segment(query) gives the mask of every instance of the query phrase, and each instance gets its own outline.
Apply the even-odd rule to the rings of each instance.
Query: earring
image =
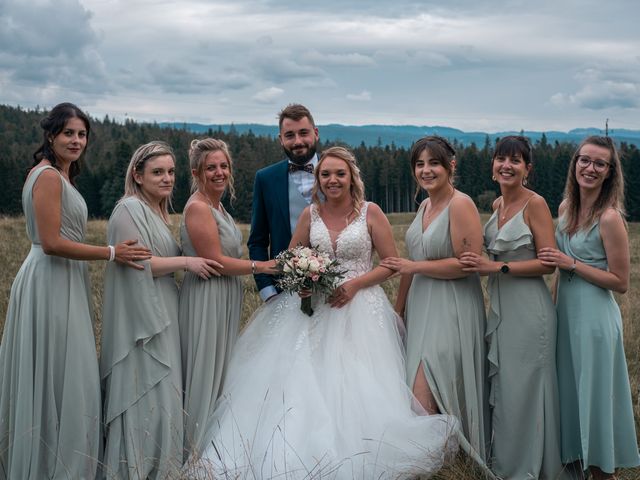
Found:
[[[492,179],[495,183],[497,180],[496,176],[494,175],[493,174]]]
[[[523,180],[522,184],[524,185],[522,186],[527,186],[528,184],[528,177],[524,177]]]

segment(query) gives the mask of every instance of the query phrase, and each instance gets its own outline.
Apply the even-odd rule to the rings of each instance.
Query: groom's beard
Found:
[[[293,163],[297,165],[304,165],[310,161],[316,153],[317,149],[317,142],[315,142],[311,145],[305,145],[306,151],[300,155],[296,155],[293,151],[283,147],[285,154],[289,159]]]

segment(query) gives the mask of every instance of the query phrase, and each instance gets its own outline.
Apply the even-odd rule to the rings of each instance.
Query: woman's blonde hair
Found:
[[[152,141],[139,147],[133,154],[127,169],[125,181],[125,186],[124,195],[120,200],[133,196],[146,200],[141,187],[135,180],[134,173],[141,175],[143,174],[146,163],[150,160],[157,157],[167,155],[171,156],[175,165],[176,160],[173,150],[167,143],[160,141]],[[169,222],[169,208],[171,205],[171,197],[161,199],[160,208],[165,221]]]
[[[344,161],[348,166],[351,176],[350,193],[354,210],[358,216],[365,201],[365,188],[360,174],[360,170],[356,163],[356,159],[352,152],[345,148],[339,146],[335,146],[323,151],[314,172],[315,181],[312,191],[312,200],[318,207],[320,204],[320,199],[319,194],[320,190],[319,181],[319,173],[323,162],[326,158],[331,157],[337,158]]]
[[[227,143],[221,140],[212,138],[206,138],[204,139],[195,139],[191,142],[188,154],[189,156],[190,169],[197,174],[192,175],[191,186],[191,193],[198,191],[203,193],[202,189],[204,182],[204,166],[207,155],[212,152],[221,151],[225,156],[229,165],[229,173],[228,190],[232,203],[236,198],[235,193],[233,171],[233,162],[228,147]]]
[[[565,207],[564,214],[565,219],[564,230],[570,235],[574,234],[579,230],[591,226],[595,221],[606,209],[611,207],[617,210],[624,217],[625,213],[624,204],[624,180],[621,162],[613,140],[607,136],[590,136],[581,142],[570,161],[564,194]],[[598,197],[584,222],[580,222],[580,190],[576,176],[576,165],[581,149],[586,145],[593,145],[607,149],[610,155],[608,171],[609,175],[604,180]]]

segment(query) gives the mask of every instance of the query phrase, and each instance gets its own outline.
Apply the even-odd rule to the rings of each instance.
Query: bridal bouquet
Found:
[[[297,293],[301,291],[309,291],[313,294],[330,294],[335,288],[338,281],[343,277],[345,272],[339,269],[339,262],[330,258],[327,254],[319,252],[316,248],[298,246],[281,252],[275,259],[277,265],[283,274],[277,281],[278,286],[284,291],[290,293]],[[301,298],[301,311],[310,316],[314,313],[311,304],[311,296]]]

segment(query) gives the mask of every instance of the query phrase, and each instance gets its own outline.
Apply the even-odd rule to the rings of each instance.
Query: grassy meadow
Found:
[[[636,431],[640,433],[640,253],[640,223],[631,223],[629,227],[631,254],[631,284],[627,294],[617,296],[623,317],[626,353],[633,396],[636,427]],[[13,279],[30,248],[30,244],[27,238],[23,218],[0,217],[0,265],[2,269],[0,276],[0,336],[3,330],[8,300]],[[105,262],[89,262],[96,318],[95,327],[96,338],[99,345],[101,325],[102,279]],[[440,472],[435,478],[441,480],[473,480],[482,477],[466,458],[460,458]],[[395,239],[400,255],[405,256],[404,234],[413,217],[413,214],[390,214],[389,218],[392,225]],[[252,277],[246,276],[244,280],[245,298],[243,309],[243,322],[245,322],[260,303]],[[106,221],[92,219],[89,223],[87,243],[105,245],[106,229]],[[383,286],[390,299],[394,301],[399,279],[388,280]],[[619,471],[618,479],[640,479],[640,468]],[[177,235],[179,216],[173,216],[173,233]],[[248,232],[248,226],[242,224],[241,228],[246,239]]]

